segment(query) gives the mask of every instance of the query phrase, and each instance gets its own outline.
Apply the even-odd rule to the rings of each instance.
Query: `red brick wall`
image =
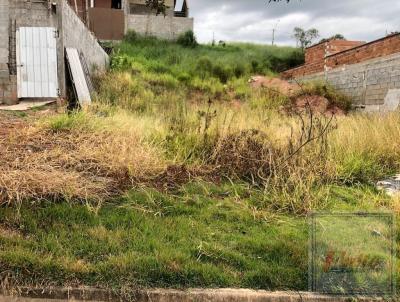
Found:
[[[306,49],[305,52],[305,63],[308,64],[319,62],[323,61],[325,57],[326,49],[327,46],[325,45],[328,43],[324,42],[326,43],[321,43],[319,44]]]
[[[287,79],[299,77],[316,73],[323,72],[325,63],[324,61],[319,61],[321,62],[312,63],[303,65],[296,68],[291,69],[281,73],[281,77],[285,79]]]
[[[321,43],[306,49],[305,54],[305,64],[297,68],[282,73],[282,77],[286,78],[299,77],[307,75],[324,71],[325,61],[326,56],[341,52],[361,45],[366,43],[365,42],[359,41],[332,40],[331,40],[326,42]]]
[[[333,68],[345,65],[354,64],[362,62],[368,60],[381,57],[386,56],[400,52],[400,34],[396,34],[379,40],[374,41],[358,47],[327,57],[327,61],[326,64],[328,68]]]
[[[386,56],[400,52],[400,34],[396,34],[368,43],[357,41],[332,40],[328,42],[317,45],[306,50],[306,63],[302,66],[286,71],[281,74],[283,78],[289,78],[305,76],[324,71],[327,68],[336,68],[345,65],[349,65],[358,63],[372,59]],[[324,53],[321,57],[321,51],[324,45]]]
[[[367,42],[359,41],[335,40],[330,40],[325,42],[315,45],[306,49],[305,54],[305,60],[306,64],[320,62],[324,60],[326,56],[330,55],[350,49],[361,45]]]
[[[337,40],[332,40],[328,42],[326,48],[326,55],[332,55],[346,50],[351,49],[358,46],[365,44],[367,42],[361,41],[355,41]]]

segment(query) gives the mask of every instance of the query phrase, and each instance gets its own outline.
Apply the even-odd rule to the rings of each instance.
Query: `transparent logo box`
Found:
[[[390,213],[313,213],[309,216],[310,228],[309,253],[309,291],[333,295],[394,296],[396,292],[396,265],[396,248],[395,235],[396,229],[394,215]]]

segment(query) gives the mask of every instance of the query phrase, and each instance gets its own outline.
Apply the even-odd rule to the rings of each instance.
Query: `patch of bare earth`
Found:
[[[302,96],[295,98],[292,102],[292,107],[291,109],[296,111],[301,112],[311,109],[313,112],[328,115],[345,115],[345,113],[342,109],[337,106],[330,104],[329,100],[324,97],[316,95],[310,95],[308,96]]]
[[[284,108],[284,111],[288,113],[301,113],[311,109],[312,112],[327,115],[344,115],[345,113],[342,109],[335,105],[332,105],[327,98],[319,95],[308,95],[296,96],[301,90],[301,86],[295,83],[291,83],[285,80],[278,78],[273,78],[265,76],[253,76],[249,81],[252,88],[256,89],[265,88],[289,98],[290,100],[290,104]]]
[[[259,76],[253,76],[249,81],[251,87],[255,89],[260,88],[267,88],[280,93],[286,96],[290,96],[299,91],[301,89],[300,88],[297,84],[293,84],[279,78],[274,78],[265,76],[261,76],[257,75]]]

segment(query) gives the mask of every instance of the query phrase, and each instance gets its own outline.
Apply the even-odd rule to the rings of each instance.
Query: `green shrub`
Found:
[[[303,85],[301,90],[299,91],[298,96],[305,95],[318,95],[324,97],[329,101],[329,105],[338,107],[346,112],[350,110],[352,106],[352,102],[351,98],[338,91],[331,85],[325,82],[311,82]]]
[[[387,176],[390,170],[386,168],[380,163],[378,159],[374,158],[371,154],[363,153],[365,154],[351,154],[344,157],[341,164],[339,165],[338,170],[339,177],[344,183],[348,185],[363,184],[372,184],[376,181]]]
[[[236,64],[233,69],[233,72],[236,78],[239,78],[245,75],[246,73],[246,69],[245,65],[239,62],[239,63]]]
[[[261,69],[260,67],[260,63],[256,60],[252,60],[251,63],[251,67],[252,73],[260,73]]]
[[[182,34],[178,37],[177,42],[178,44],[184,47],[189,47],[193,48],[197,46],[198,45],[196,37],[193,31],[191,30],[188,31]]]
[[[196,68],[195,73],[199,75],[203,79],[212,74],[213,68],[213,64],[209,57],[201,57],[198,61],[196,65]]]
[[[130,62],[130,58],[126,55],[118,55],[120,54],[112,56],[111,60],[110,65],[112,69],[121,70],[127,67],[128,66]]]
[[[137,41],[138,39],[138,34],[133,30],[127,30],[129,31],[125,34],[124,38],[124,42],[125,41],[128,43],[133,43]]]
[[[181,73],[177,75],[177,78],[180,82],[187,83],[190,81],[191,77],[188,73]]]
[[[286,65],[285,69],[288,69],[296,67],[305,63],[305,56],[304,51],[303,51],[300,49],[297,50],[290,53],[286,60],[287,62],[287,67]]]
[[[275,72],[281,72],[300,65],[304,63],[304,52],[300,50],[296,50],[284,56],[275,53],[271,53],[267,55],[264,61],[264,65]]]
[[[226,84],[231,77],[232,75],[232,70],[228,67],[220,63],[220,64],[215,65],[213,68],[213,75],[221,81],[221,83]]]

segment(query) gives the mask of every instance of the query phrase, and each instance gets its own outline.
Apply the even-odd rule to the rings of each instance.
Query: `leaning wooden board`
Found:
[[[91,99],[90,92],[88,87],[83,69],[77,49],[73,48],[66,48],[66,55],[72,82],[74,86],[76,95],[78,101],[81,106],[89,105],[91,103]]]

